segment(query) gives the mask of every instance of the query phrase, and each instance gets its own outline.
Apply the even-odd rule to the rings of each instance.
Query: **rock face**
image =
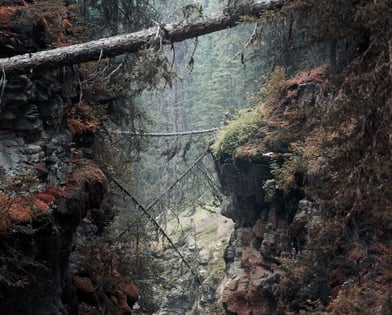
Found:
[[[281,139],[270,141],[265,140],[262,146],[255,145],[247,145],[236,150],[232,157],[221,157],[216,164],[223,191],[227,198],[222,204],[221,213],[235,222],[235,228],[224,254],[226,266],[227,281],[222,292],[222,302],[227,315],[266,315],[283,314],[282,299],[288,298],[284,283],[286,274],[283,264],[288,261],[294,261],[298,252],[302,251],[312,230],[319,228],[318,212],[310,201],[305,199],[304,187],[306,179],[301,172],[294,174],[294,180],[288,191],[283,191],[277,187],[272,171],[290,157],[286,144]],[[301,96],[298,106],[313,106],[315,96],[318,92],[318,84],[311,83],[301,86],[297,85],[295,97]],[[281,126],[271,121],[267,127],[273,132]],[[321,284],[311,289],[318,293],[321,288]],[[285,100],[291,102],[290,96]]]
[[[10,78],[1,77],[0,100],[0,248],[0,313],[5,315],[26,314],[36,315],[71,314],[78,314],[78,298],[69,271],[69,257],[75,246],[75,232],[82,219],[90,214],[93,209],[99,210],[106,191],[106,178],[100,170],[92,161],[80,158],[76,159],[71,150],[73,137],[67,126],[68,113],[79,94],[77,85],[78,79],[78,72],[69,66],[64,68],[44,73],[33,73]],[[44,48],[42,40],[43,24],[33,18],[31,23],[5,23],[17,19],[19,13],[27,14],[26,7],[2,7],[0,14],[0,26],[7,36],[0,39],[0,56],[4,57]]]
[[[285,232],[287,230],[288,222],[283,200],[272,202],[265,201],[265,192],[262,188],[262,182],[271,178],[270,167],[271,160],[268,156],[255,163],[243,160],[226,162],[220,165],[219,170],[225,194],[230,198],[223,204],[222,213],[235,221],[235,230],[231,237],[229,245],[225,251],[226,271],[228,280],[223,290],[222,301],[227,314],[276,314],[277,301],[276,296],[281,273],[276,257],[290,252],[290,242]]]
[[[0,310],[1,314],[75,314],[76,296],[67,290],[72,291],[67,274],[68,262],[73,245],[74,234],[81,219],[89,209],[99,207],[93,200],[102,199],[105,190],[103,182],[86,179],[87,185],[82,181],[73,187],[68,187],[67,182],[74,174],[75,168],[71,161],[69,146],[72,141],[71,133],[65,128],[66,116],[71,104],[71,98],[77,96],[69,92],[73,90],[72,82],[76,82],[75,74],[70,68],[59,73],[52,73],[52,81],[48,81],[41,77],[23,76],[10,80],[4,92],[0,119],[1,123],[0,140],[0,162],[4,173],[13,180],[15,176],[23,182],[29,177],[37,177],[35,181],[25,187],[22,195],[34,195],[48,205],[48,212],[38,216],[32,214],[30,220],[11,219],[1,239],[1,263],[6,272],[2,272]],[[11,187],[9,192],[13,193],[15,188]]]
[[[23,181],[28,177],[36,176],[37,180],[26,186],[26,191],[20,191],[24,195],[35,195],[49,206],[47,213],[37,216],[32,214],[30,221],[11,220],[1,240],[1,263],[6,272],[2,272],[0,307],[0,314],[76,314],[77,300],[72,288],[67,272],[69,256],[72,250],[75,231],[81,219],[86,216],[89,210],[99,208],[106,190],[104,177],[100,180],[84,172],[84,179],[75,178],[79,171],[71,159],[70,146],[72,136],[65,126],[72,99],[76,94],[69,91],[77,91],[71,82],[76,82],[76,74],[71,68],[50,74],[50,81],[38,76],[23,76],[10,80],[4,92],[0,120],[0,161],[3,173],[9,176],[17,176]]]

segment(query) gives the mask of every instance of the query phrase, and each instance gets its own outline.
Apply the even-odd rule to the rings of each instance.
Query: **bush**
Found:
[[[214,143],[211,147],[214,153],[218,156],[233,155],[235,149],[239,147],[247,142],[251,136],[256,134],[258,130],[261,123],[261,116],[257,110],[252,110],[248,109],[239,112],[235,118],[227,123],[219,132],[217,138]]]

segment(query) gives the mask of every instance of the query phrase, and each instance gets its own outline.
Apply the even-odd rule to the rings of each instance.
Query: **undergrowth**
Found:
[[[217,138],[214,143],[211,147],[214,153],[218,156],[232,156],[236,148],[244,144],[248,141],[250,137],[256,134],[260,125],[262,120],[258,110],[253,109],[253,110],[246,109],[238,112],[238,114],[223,127],[218,134]]]

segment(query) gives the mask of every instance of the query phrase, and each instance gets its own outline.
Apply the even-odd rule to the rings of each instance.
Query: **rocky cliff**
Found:
[[[134,285],[117,280],[113,283],[107,280],[111,276],[117,279],[122,276],[115,270],[118,263],[102,242],[98,253],[87,250],[97,234],[101,233],[105,218],[112,215],[110,208],[102,206],[107,194],[107,178],[92,159],[94,155],[91,147],[99,122],[93,115],[87,103],[95,102],[81,97],[79,67],[63,67],[55,70],[10,77],[0,74],[0,222],[0,314],[18,314],[47,315],[60,314],[99,314],[101,308],[111,306],[113,312],[131,313],[131,307],[138,297],[137,289]],[[21,1],[10,1],[0,8],[0,58],[40,50],[53,45],[67,45],[67,36],[73,34],[71,21],[63,19],[73,17],[74,7],[65,7],[62,1],[42,1],[38,6]],[[99,255],[114,258],[110,263],[113,273],[109,273],[105,279],[107,286],[99,286],[103,272],[103,260]]]
[[[227,282],[224,287],[222,295],[222,301],[227,314],[277,314],[279,299],[281,292],[279,287],[284,275],[281,258],[289,259],[294,257],[298,249],[296,235],[290,233],[291,229],[298,229],[297,233],[302,233],[307,221],[302,222],[303,226],[297,227],[299,217],[304,215],[303,211],[307,211],[301,182],[286,195],[280,192],[268,191],[262,185],[272,179],[271,165],[284,158],[282,153],[276,153],[276,157],[260,152],[256,155],[243,157],[218,164],[219,172],[227,199],[222,206],[222,214],[235,221],[235,229],[231,236],[230,242],[224,253],[224,257],[226,264]]]
[[[235,221],[235,228],[225,252],[226,270],[228,280],[222,292],[222,301],[226,315],[271,314],[387,314],[391,312],[390,266],[391,200],[389,181],[392,151],[391,134],[391,94],[387,86],[391,80],[389,46],[385,44],[391,33],[368,27],[368,33],[375,32],[365,46],[359,34],[358,40],[346,41],[346,51],[340,54],[342,59],[334,59],[342,68],[337,71],[327,58],[326,64],[299,72],[288,79],[279,66],[267,80],[263,88],[264,96],[253,117],[230,122],[214,146],[217,168],[227,200],[222,204],[222,214]],[[244,130],[251,130],[244,138]]]

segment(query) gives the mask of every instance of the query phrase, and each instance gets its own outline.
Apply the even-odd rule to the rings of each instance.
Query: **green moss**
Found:
[[[231,155],[234,153],[235,149],[244,144],[248,141],[251,136],[255,135],[258,130],[262,120],[261,116],[256,108],[252,110],[247,109],[239,112],[235,118],[222,128],[218,134],[217,139],[211,147],[213,151],[217,156],[222,155]]]
[[[237,148],[247,143],[250,138],[257,133],[259,129],[263,124],[272,115],[270,114],[272,103],[276,101],[282,89],[282,84],[286,78],[286,73],[284,68],[280,67],[276,67],[265,79],[265,82],[258,92],[253,98],[256,103],[262,105],[252,109],[246,109],[239,111],[237,115],[224,126],[220,131],[215,142],[211,147],[216,156],[232,155]]]

